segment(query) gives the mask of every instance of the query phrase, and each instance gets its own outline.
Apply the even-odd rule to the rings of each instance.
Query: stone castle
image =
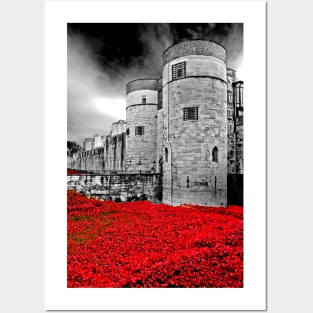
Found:
[[[84,140],[82,150],[72,153],[68,147],[68,168],[101,174],[160,173],[162,178],[162,202],[173,206],[185,203],[216,206],[227,206],[227,181],[230,177],[243,174],[243,82],[236,79],[236,71],[227,67],[227,53],[225,48],[218,43],[206,40],[191,40],[172,45],[163,52],[163,76],[157,79],[139,79],[129,82],[126,87],[126,121],[120,120],[113,124],[110,135],[98,135]]]

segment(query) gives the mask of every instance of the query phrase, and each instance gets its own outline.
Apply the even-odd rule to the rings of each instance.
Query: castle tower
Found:
[[[172,205],[178,205],[184,203],[189,203],[216,206],[227,206],[227,80],[226,51],[224,47],[214,42],[203,40],[193,40],[179,43],[168,48],[163,54],[163,87],[162,91],[163,129],[163,140],[162,144],[163,160],[163,202]]]
[[[126,147],[125,172],[130,173],[147,173],[156,172],[157,134],[157,120],[158,86],[158,79],[138,79],[127,84],[126,89]]]

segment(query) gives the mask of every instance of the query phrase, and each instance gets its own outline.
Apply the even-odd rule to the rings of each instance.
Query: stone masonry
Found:
[[[219,51],[214,43],[214,51],[210,51],[211,43],[205,48],[205,42],[200,42],[182,43],[173,47],[175,54],[168,49],[163,56],[164,63],[163,72],[163,101],[164,129],[165,133],[163,145],[171,153],[170,162],[164,162],[163,201],[168,204],[177,205],[181,203],[194,203],[206,205],[226,205],[227,201],[227,99],[226,64],[222,61],[225,50],[221,46]],[[177,80],[173,75],[173,65],[185,63],[185,75]],[[184,120],[184,108],[197,108],[198,114],[196,119]],[[213,148],[218,150],[218,162],[212,159]],[[192,51],[194,55],[184,55]],[[192,47],[193,43],[197,45]]]
[[[227,206],[227,175],[243,174],[243,81],[236,81],[236,71],[227,68],[227,53],[225,48],[219,44],[208,40],[192,40],[176,44],[166,49],[163,55],[163,66],[162,77],[155,79],[138,79],[126,84],[126,121],[121,120],[113,124],[110,135],[97,137],[98,141],[94,144],[90,138],[85,140],[83,151],[68,155],[68,168],[97,173],[112,174],[145,175],[157,173],[161,180],[163,202],[171,205],[192,204],[215,206]]]
[[[139,172],[144,173],[151,173],[156,172],[157,134],[157,114],[158,92],[158,82],[154,79],[144,79],[131,82],[127,85],[126,106],[127,133],[126,136],[126,172],[129,173]]]

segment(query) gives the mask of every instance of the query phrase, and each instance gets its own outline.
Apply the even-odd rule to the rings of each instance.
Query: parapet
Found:
[[[225,48],[221,45],[212,41],[206,40],[191,40],[185,41],[173,45],[166,49],[163,54],[163,63],[164,65],[169,62],[177,58],[190,55],[198,55],[213,56],[221,60],[226,64],[226,56],[227,52]]]
[[[126,95],[131,92],[138,90],[156,90],[156,92],[159,88],[158,81],[158,79],[153,79],[147,78],[149,79],[139,79],[129,82],[126,86]]]
[[[112,124],[111,129],[111,136],[115,136],[121,134],[126,131],[126,121],[122,120],[120,120]]]

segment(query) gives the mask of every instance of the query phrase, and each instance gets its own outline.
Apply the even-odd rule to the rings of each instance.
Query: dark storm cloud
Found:
[[[206,24],[179,24],[179,32],[177,37],[177,41],[183,40],[194,39],[206,39],[214,41],[223,45],[227,50],[228,62],[227,66],[233,69],[237,70],[241,64],[243,60],[243,24],[210,23]]]
[[[96,133],[101,134],[109,134],[112,123],[119,119],[125,119],[126,111],[125,89],[128,82],[139,78],[159,78],[162,74],[162,54],[167,47],[182,40],[195,39],[207,39],[219,42],[225,46],[228,52],[228,66],[237,70],[242,62],[243,34],[243,24],[238,24],[68,24],[68,140],[73,140],[81,144],[84,138],[91,136]]]
[[[68,140],[73,140],[82,143],[83,139],[96,133],[109,134],[112,123],[119,119],[125,119],[126,113],[126,103],[125,96],[126,84],[134,79],[146,77],[161,77],[162,63],[162,53],[172,42],[169,26],[161,24],[149,26],[142,24],[136,26],[137,37],[124,37],[128,34],[118,34],[113,38],[105,35],[113,33],[110,30],[111,25],[107,26],[106,32],[95,37],[91,37],[91,34],[78,32],[70,28],[68,32]],[[126,31],[125,27],[119,29]],[[124,43],[119,45],[119,41]]]
[[[97,98],[106,97],[110,97],[114,98],[117,93],[115,87],[110,78],[99,66],[93,56],[92,48],[88,42],[81,36],[72,34],[68,36],[68,69],[67,73],[68,81],[68,99],[67,103],[68,123],[68,139],[82,143],[83,138],[98,132],[109,132],[110,128],[109,123],[115,121],[116,117],[110,111],[105,115],[100,111],[95,102]]]

